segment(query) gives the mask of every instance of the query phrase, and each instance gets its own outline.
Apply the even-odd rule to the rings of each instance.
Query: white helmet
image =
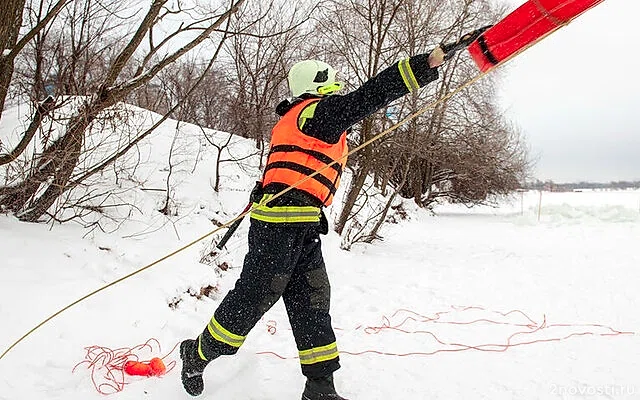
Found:
[[[336,71],[329,65],[321,61],[315,60],[304,60],[293,65],[288,74],[288,84],[293,97],[298,97],[305,93],[316,95],[326,95],[334,93],[342,88],[342,83],[335,81]]]

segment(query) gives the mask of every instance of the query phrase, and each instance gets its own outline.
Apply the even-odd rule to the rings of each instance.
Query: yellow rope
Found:
[[[350,151],[344,156],[336,160],[310,175],[281,191],[267,200],[270,201],[278,198],[319,174],[330,168],[335,164],[364,148],[399,128],[401,126],[423,114],[427,111],[434,108],[479,80],[485,75],[490,72],[505,64],[544,38],[557,31],[557,29],[547,34],[523,48],[488,71],[480,73],[457,88],[449,93],[406,117],[386,130],[376,135]],[[71,303],[50,316],[41,322],[18,339],[0,355],[0,360],[4,358],[12,349],[27,337],[48,322],[73,306],[102,291],[138,274],[177,254],[238,221],[243,218],[248,214],[256,207],[264,206],[267,201],[263,200],[258,204],[254,205],[249,209],[228,222],[182,247],[145,266],[106,285],[101,287]],[[571,22],[567,21],[565,25]]]
[[[22,336],[0,355],[0,360],[18,344],[31,334],[48,322],[75,305],[100,292],[142,272],[179,253],[236,222],[244,217],[251,212],[254,208],[265,205],[267,201],[263,201],[256,205],[255,204],[249,209],[228,222],[196,239],[182,247],[137,270],[130,273],[108,284],[93,291],[64,307],[41,322]],[[312,178],[330,168],[337,163],[390,133],[406,123],[440,104],[470,85],[474,83],[487,73],[481,73],[475,77],[448,94],[417,111],[400,121],[391,127],[353,149],[346,155],[336,160],[310,175],[281,191],[268,199],[269,202],[278,198]]]

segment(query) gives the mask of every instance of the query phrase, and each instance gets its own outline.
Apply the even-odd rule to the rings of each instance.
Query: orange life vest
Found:
[[[281,183],[306,192],[318,199],[326,206],[331,204],[335,193],[339,185],[341,175],[346,163],[346,156],[348,149],[345,131],[337,144],[330,144],[305,134],[300,130],[298,122],[300,115],[305,108],[319,99],[307,99],[293,106],[280,120],[273,128],[269,154],[263,179],[263,186],[273,183]],[[344,157],[342,160],[302,183],[299,182],[317,171],[321,170],[334,161]]]

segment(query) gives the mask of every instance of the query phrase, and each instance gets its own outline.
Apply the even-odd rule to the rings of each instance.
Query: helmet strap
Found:
[[[334,82],[334,83],[322,86],[320,86],[316,89],[318,94],[323,95],[327,95],[332,94],[342,89],[343,85],[342,82]]]

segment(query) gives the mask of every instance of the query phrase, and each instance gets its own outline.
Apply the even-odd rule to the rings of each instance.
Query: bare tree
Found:
[[[22,88],[18,92],[31,99],[34,106],[32,121],[22,135],[22,139],[13,150],[0,156],[0,166],[14,161],[27,147],[37,132],[44,118],[57,108],[62,106],[64,102],[54,100],[53,96],[68,95],[85,95],[92,89],[98,88],[94,79],[108,67],[109,55],[118,44],[107,40],[111,31],[123,26],[117,23],[110,24],[106,22],[118,12],[123,2],[99,3],[94,0],[75,1],[68,8],[61,8],[49,24],[41,25],[43,18],[50,14],[52,5],[45,2],[36,3],[24,8],[27,10],[25,18],[30,26],[43,26],[33,36],[16,58],[16,65],[12,85]]]
[[[328,18],[333,22],[334,29],[329,31],[318,29],[322,34],[328,54],[344,61],[349,80],[359,86],[377,74],[398,56],[399,48],[389,46],[393,30],[400,11],[404,4],[404,0],[389,1],[385,0],[351,0],[347,2],[332,1],[328,2],[319,23]],[[342,232],[369,173],[375,156],[374,147],[368,146],[351,160],[350,167],[353,177],[347,191],[346,198],[335,228],[338,233]],[[374,122],[380,116],[373,116],[362,122],[352,141],[358,146],[376,135],[378,125]]]
[[[400,194],[404,197],[413,198],[418,205],[427,207],[440,198],[474,204],[482,203],[492,195],[505,194],[516,189],[523,180],[529,167],[526,147],[517,131],[505,121],[496,103],[495,82],[486,78],[439,106],[430,113],[428,120],[420,118],[423,122],[414,138],[398,135],[399,139],[408,140],[413,149],[409,179]],[[452,68],[445,68],[439,90],[449,91],[451,86],[470,79],[477,73],[474,66],[457,59]],[[398,182],[400,177],[391,175],[391,182]]]
[[[0,45],[2,52],[0,55],[0,111],[4,109],[4,105],[10,84],[13,76],[15,59],[30,41],[52,21],[58,14],[62,8],[68,4],[71,0],[60,0],[53,2],[36,24],[31,27],[24,35],[20,36],[23,16],[26,0],[4,0],[0,6]]]
[[[69,182],[83,150],[84,137],[87,130],[100,113],[127,97],[131,92],[147,84],[160,72],[210,37],[234,13],[238,10],[244,0],[237,0],[226,8],[217,13],[208,13],[187,27],[181,26],[175,31],[159,41],[154,36],[155,29],[162,20],[168,16],[184,10],[172,10],[165,7],[167,0],[154,0],[127,43],[118,53],[100,80],[97,90],[89,96],[69,120],[64,134],[47,147],[34,163],[34,167],[25,180],[14,186],[0,188],[0,205],[16,212],[21,219],[27,221],[37,221],[51,207],[58,197],[71,188]],[[198,35],[175,50],[170,48],[170,39],[183,32],[197,28]],[[135,61],[135,54],[146,37],[148,41],[146,53],[132,70],[133,74],[129,77],[123,76],[128,66]]]
[[[402,172],[403,180],[396,186],[391,194],[387,196],[385,201],[373,202],[369,201],[368,189],[376,190],[375,184],[371,184],[371,188],[366,188],[361,192],[365,195],[358,197],[363,203],[349,216],[349,220],[354,222],[346,228],[342,238],[341,248],[349,251],[352,245],[359,242],[370,243],[382,237],[378,234],[380,229],[386,221],[388,216],[401,189],[403,188],[406,181],[411,163],[406,163]],[[369,210],[365,209],[369,206]],[[387,194],[382,194],[383,197]]]
[[[290,2],[271,2],[267,5],[258,2],[238,15],[239,22],[232,24],[244,34],[234,36],[226,48],[231,61],[229,83],[235,96],[231,100],[226,129],[242,136],[256,139],[256,146],[260,151],[262,160],[266,135],[278,119],[273,107],[287,94],[283,89],[288,67],[291,65],[294,54],[303,43],[305,35],[302,27],[315,8],[302,7],[299,3],[292,10]],[[256,21],[249,26],[244,26],[242,20],[251,20]]]
[[[0,119],[13,73],[16,52],[14,48],[17,42],[22,22],[22,17],[25,0],[6,0],[0,6],[0,49],[2,52],[0,55]]]
[[[173,215],[172,198],[172,187],[171,180],[174,169],[176,165],[174,161],[174,153],[176,149],[176,145],[178,137],[180,133],[180,122],[177,120],[174,134],[169,151],[167,172],[165,194],[164,203],[163,207],[158,211],[165,215],[169,216]]]
[[[339,233],[344,233],[347,247],[354,241],[369,241],[374,239],[397,195],[414,199],[419,206],[428,206],[439,196],[469,204],[481,202],[494,194],[503,194],[516,188],[527,167],[526,152],[518,133],[505,123],[496,105],[495,81],[486,80],[450,100],[438,103],[435,108],[399,127],[396,131],[363,150],[350,159],[349,166],[352,176],[335,229]],[[497,20],[504,10],[485,0],[471,2],[459,0],[450,2],[401,0],[389,1],[369,1],[353,0],[347,3],[329,3],[338,28],[325,36],[326,44],[332,49],[340,49],[334,56],[347,61],[342,67],[348,71],[348,77],[358,85],[401,57],[426,52],[438,43],[455,40],[464,33]],[[478,70],[463,53],[441,68],[439,81],[425,89],[400,99],[381,112],[364,121],[350,137],[352,144],[360,144],[432,101],[443,97],[476,75]],[[386,195],[390,186],[393,190],[381,203],[363,189],[369,181]],[[377,204],[366,205],[370,200]]]
[[[230,154],[229,149],[231,143],[234,136],[233,134],[226,134],[226,138],[220,141],[212,135],[201,128],[202,135],[209,144],[215,147],[217,151],[216,153],[214,178],[214,183],[213,188],[215,192],[219,192],[221,179],[221,167],[223,163],[232,162],[238,165],[243,161],[254,157],[255,156],[259,156],[259,152],[251,153],[239,157],[235,157]],[[229,153],[229,158],[222,158],[223,152]]]

